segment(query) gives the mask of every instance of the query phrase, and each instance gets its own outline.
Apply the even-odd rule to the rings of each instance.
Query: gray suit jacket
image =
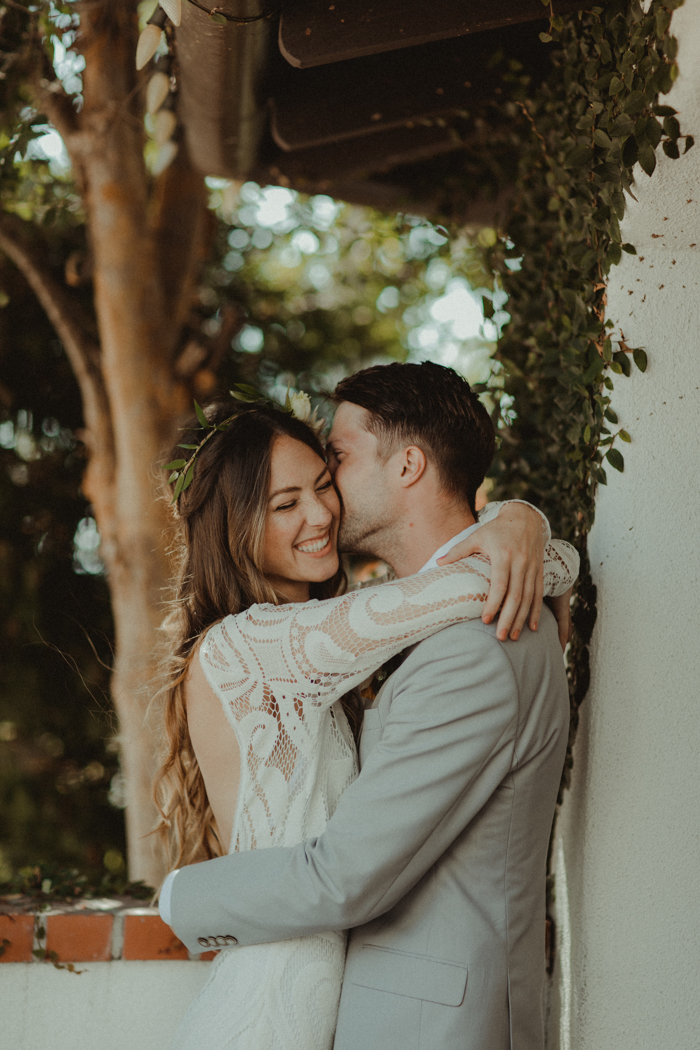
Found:
[[[250,851],[183,868],[174,883],[171,904],[174,930],[192,951],[200,950],[198,937],[234,935],[240,944],[266,942],[332,929],[352,928],[334,1050],[542,1050],[544,1043],[542,1008],[544,971],[545,868],[548,842],[568,732],[568,692],[554,618],[543,608],[539,632],[524,631],[518,643],[497,641],[494,626],[472,621],[452,626],[419,643],[381,690],[378,706],[366,712],[361,746],[362,772],[343,796],[323,835],[293,848]]]

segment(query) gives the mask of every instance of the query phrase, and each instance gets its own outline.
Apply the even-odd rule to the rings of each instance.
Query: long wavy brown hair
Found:
[[[164,685],[159,693],[163,704],[164,758],[155,783],[154,794],[161,821],[156,830],[167,851],[171,869],[224,854],[227,848],[221,841],[189,733],[184,688],[190,661],[204,632],[217,621],[262,602],[279,603],[279,599],[261,569],[264,533],[273,449],[276,438],[286,435],[303,443],[325,461],[325,453],[313,429],[290,415],[268,405],[243,406],[236,402],[218,402],[205,409],[209,423],[219,424],[235,413],[233,421],[204,445],[198,456],[191,485],[178,497],[177,514],[179,564],[171,609],[165,621]],[[331,580],[311,585],[311,597],[327,598],[343,592],[346,578],[341,568]],[[357,722],[357,707],[348,699],[346,709],[353,729]],[[196,420],[182,442],[197,442]],[[170,456],[171,460],[183,456],[178,447]]]

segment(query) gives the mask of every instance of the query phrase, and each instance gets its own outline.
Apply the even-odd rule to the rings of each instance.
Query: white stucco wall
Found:
[[[13,1050],[170,1050],[177,1027],[188,1006],[196,996],[210,972],[210,963],[194,961],[117,961],[75,964],[78,974],[56,969],[48,963],[10,963],[0,967],[0,1046]]]
[[[682,128],[695,134],[699,146],[676,162],[660,156],[655,176],[637,175],[638,204],[632,202],[622,230],[639,251],[611,273],[608,314],[623,329],[630,346],[646,346],[650,361],[647,373],[617,379],[613,403],[634,444],[620,446],[627,460],[624,476],[608,467],[609,485],[600,492],[590,551],[600,610],[592,646],[592,687],[584,707],[576,746],[573,782],[559,822],[555,846],[557,953],[548,1046],[564,1050],[698,1050],[700,1041],[700,367],[700,1],[688,0],[672,21],[680,43],[680,77],[667,100],[679,110]]]

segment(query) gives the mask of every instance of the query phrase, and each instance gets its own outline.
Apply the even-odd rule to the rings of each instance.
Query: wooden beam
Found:
[[[295,0],[284,5],[279,28],[279,45],[281,53],[292,66],[303,69],[318,66],[541,19],[550,13],[540,0],[462,0],[458,3],[452,0],[313,0]],[[594,6],[591,0],[553,0],[554,13],[559,15]]]
[[[253,177],[260,185],[281,185],[310,195],[324,193],[351,204],[366,205],[387,213],[404,212],[433,219],[445,217],[444,201],[439,194],[413,188],[401,181],[394,182],[370,178],[364,179],[343,178],[330,180],[312,180],[283,174],[275,164],[260,167]],[[511,189],[504,189],[496,197],[476,196],[460,202],[458,211],[449,209],[449,217],[461,226],[476,229],[484,226],[501,227],[509,212],[512,194]]]
[[[402,126],[434,123],[454,114],[468,113],[473,105],[501,94],[503,62],[493,62],[499,52],[522,63],[523,72],[536,76],[549,67],[549,49],[539,39],[540,27],[536,22],[500,30],[357,59],[307,70],[293,70],[288,66],[274,88],[272,104],[272,134],[278,145],[288,151],[308,148]]]
[[[269,18],[263,17],[268,5],[262,0],[252,0],[246,5],[228,0],[219,0],[218,8],[232,16],[245,14],[259,19],[248,24],[215,24],[204,11],[190,3],[183,3],[182,21],[176,32],[178,53],[179,111],[185,130],[188,152],[194,166],[203,174],[239,178],[247,178],[257,162],[259,145],[266,126],[267,112],[264,82],[267,73],[270,44],[274,39],[274,27]]]
[[[294,180],[296,186],[304,179],[314,183],[363,178],[378,173],[385,173],[399,165],[414,163],[460,148],[463,144],[462,136],[452,127],[428,126],[402,127],[387,130],[380,134],[373,134],[343,140],[320,146],[289,152],[280,152],[274,163],[278,172]]]

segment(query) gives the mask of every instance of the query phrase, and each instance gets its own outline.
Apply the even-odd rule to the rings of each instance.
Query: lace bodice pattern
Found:
[[[208,682],[220,698],[240,745],[242,769],[230,851],[294,844],[322,832],[342,792],[356,775],[355,749],[339,699],[388,658],[446,626],[481,615],[488,592],[490,565],[476,556],[459,563],[328,600],[289,605],[257,605],[238,615],[227,617],[209,630],[199,654]],[[563,541],[550,541],[545,550],[545,594],[562,594],[575,580],[579,559],[574,549]]]

